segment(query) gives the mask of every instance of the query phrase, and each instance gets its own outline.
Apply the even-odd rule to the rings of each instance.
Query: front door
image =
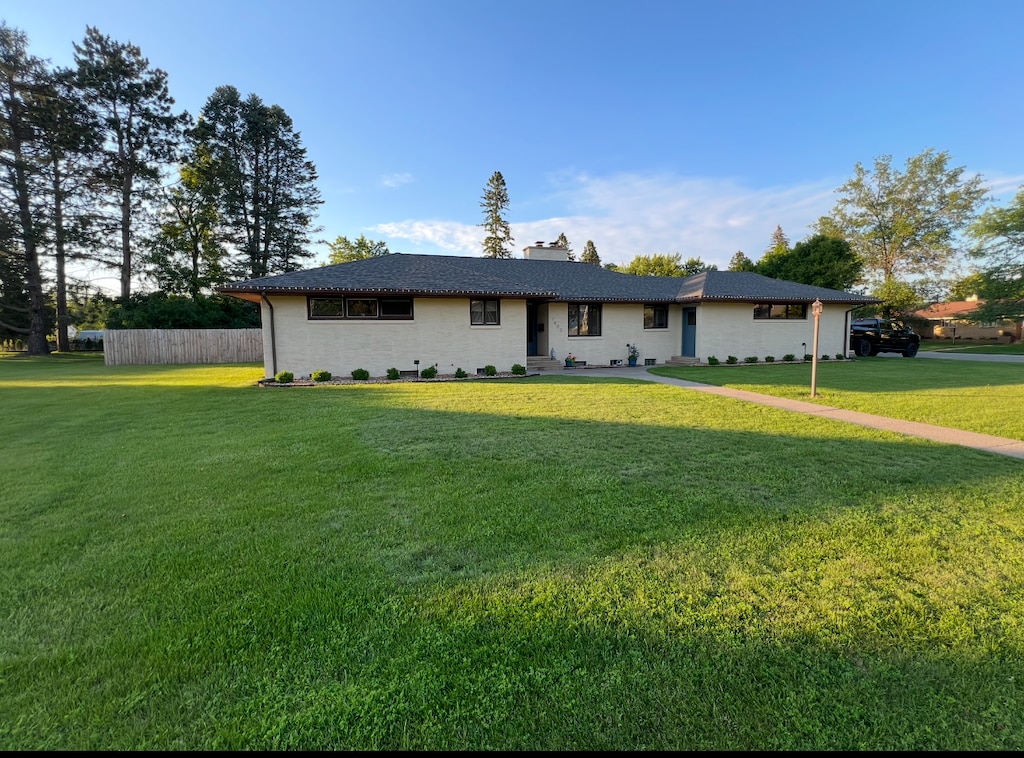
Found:
[[[696,357],[696,308],[683,308],[683,325],[682,356],[687,357]]]
[[[537,303],[527,302],[527,356],[538,356],[538,310]]]

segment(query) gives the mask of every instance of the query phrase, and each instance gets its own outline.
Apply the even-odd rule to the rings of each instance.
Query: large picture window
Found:
[[[668,304],[648,304],[644,306],[644,329],[664,329],[668,328]]]
[[[356,297],[352,298],[334,297],[307,297],[308,318],[312,320],[327,319],[402,319],[409,320],[413,319],[413,298],[374,298]]]
[[[470,309],[471,325],[500,325],[500,301],[496,299],[470,300]]]
[[[568,336],[601,336],[601,303],[569,303],[568,308]]]
[[[802,303],[780,304],[776,303],[770,304],[765,303],[755,304],[753,318],[756,320],[766,320],[787,319],[806,320],[807,316],[807,303]]]

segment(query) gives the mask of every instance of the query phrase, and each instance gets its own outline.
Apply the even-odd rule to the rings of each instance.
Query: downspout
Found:
[[[848,358],[851,351],[850,342],[850,334],[852,326],[852,311],[863,306],[855,306],[845,310],[845,317],[844,348],[843,352]]]
[[[272,303],[266,296],[266,291],[264,288],[260,293],[261,301],[267,305],[270,315],[269,323],[271,350],[271,376],[276,376],[277,372],[276,345],[276,339],[274,325],[274,311]]]

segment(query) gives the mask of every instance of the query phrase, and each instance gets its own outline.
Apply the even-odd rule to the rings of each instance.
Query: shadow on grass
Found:
[[[9,688],[0,705],[13,727],[2,737],[7,747],[225,749],[1021,749],[1024,694],[1012,675],[1021,665],[1021,565],[1006,548],[1021,532],[1020,463],[648,383],[564,380],[523,383],[496,385],[354,387],[283,391],[127,387],[101,394],[103,409],[78,413],[98,396],[79,388],[5,389],[3,397],[26,414],[10,466],[28,472],[37,454],[46,458],[46,478],[34,478],[2,507],[5,586],[0,613],[13,622],[0,634]],[[76,620],[63,634],[58,619]]]

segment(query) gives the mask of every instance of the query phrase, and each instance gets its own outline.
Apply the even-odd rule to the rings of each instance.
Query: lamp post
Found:
[[[812,311],[814,318],[813,350],[812,361],[811,390],[811,398],[816,397],[816,377],[818,358],[818,341],[820,316],[823,310],[823,306],[820,299],[816,299],[812,305]]]

